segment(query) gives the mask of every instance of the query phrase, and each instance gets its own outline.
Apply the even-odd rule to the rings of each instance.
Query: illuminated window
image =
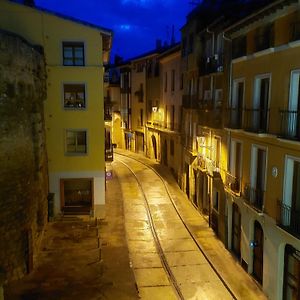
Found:
[[[86,154],[87,152],[87,131],[85,130],[66,130],[66,154]]]
[[[78,109],[82,109],[86,107],[85,87],[85,85],[83,84],[64,84],[63,89],[64,87],[64,108]]]
[[[63,65],[66,66],[84,66],[84,43],[82,42],[63,42]]]

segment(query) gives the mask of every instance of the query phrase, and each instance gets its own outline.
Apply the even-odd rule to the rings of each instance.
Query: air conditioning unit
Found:
[[[215,60],[218,60],[219,59],[219,55],[217,54],[215,54],[214,57]]]

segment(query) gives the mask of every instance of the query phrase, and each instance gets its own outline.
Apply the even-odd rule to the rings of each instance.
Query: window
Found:
[[[213,203],[213,208],[217,211],[219,211],[219,191],[214,190]]]
[[[174,140],[170,140],[170,155],[173,156],[174,156]]]
[[[184,76],[182,72],[181,76],[180,85],[180,89],[182,90],[183,89],[184,81]]]
[[[63,42],[63,65],[66,66],[84,66],[84,43],[82,42]]]
[[[87,152],[87,131],[85,130],[66,130],[66,153],[69,154],[86,154]]]
[[[267,152],[265,148],[259,147],[253,144],[251,155],[251,174],[250,199],[250,203],[259,210],[263,210],[264,204],[264,197],[266,185],[266,179],[267,157]]]
[[[233,59],[244,56],[247,54],[247,40],[245,35],[236,38],[232,40],[232,57]]]
[[[143,126],[144,125],[143,118],[143,109],[140,109],[140,126]]]
[[[230,188],[235,192],[239,192],[240,190],[241,171],[242,165],[242,144],[236,140],[232,140],[231,143],[230,159],[230,163],[229,168],[231,176],[230,180]]]
[[[64,90],[64,108],[82,109],[86,107],[85,87],[85,84],[64,84],[63,88]]]
[[[255,51],[261,51],[269,48],[274,46],[274,29],[273,24],[269,24],[265,26],[257,29],[255,37]]]
[[[291,232],[297,234],[295,235],[300,235],[300,221],[299,217],[300,213],[300,162],[299,158],[293,157],[286,157],[285,172],[285,179],[284,186],[283,199],[281,207],[281,224],[287,228]]]
[[[165,78],[164,91],[167,92],[167,87],[168,85],[167,78],[168,80],[167,76],[167,72],[165,72]]]
[[[175,70],[172,70],[171,77],[172,75],[171,80],[171,91],[174,91],[175,89]]]

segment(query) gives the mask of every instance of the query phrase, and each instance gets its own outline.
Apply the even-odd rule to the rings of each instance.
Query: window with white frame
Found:
[[[264,206],[264,195],[266,188],[266,181],[267,159],[267,149],[264,147],[256,145],[252,145],[251,155],[251,159],[250,194],[250,202],[258,209],[262,210]]]
[[[64,97],[63,102],[64,100],[64,108],[71,109],[82,109],[86,108],[86,99],[85,84],[64,84],[63,87]]]
[[[86,154],[87,152],[87,130],[73,129],[67,129],[66,132],[66,154]]]
[[[63,42],[63,65],[66,66],[83,66],[85,65],[84,56],[84,43],[82,42]]]
[[[283,204],[284,206],[282,212],[282,221],[283,225],[296,227],[294,229],[300,231],[300,221],[299,217],[300,211],[300,158],[292,157],[287,155],[285,166],[284,186],[283,199]]]

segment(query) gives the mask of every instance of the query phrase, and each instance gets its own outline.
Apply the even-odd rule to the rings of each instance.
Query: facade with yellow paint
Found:
[[[228,214],[228,245],[244,267],[262,287],[270,299],[296,299],[300,297],[300,280],[299,276],[300,264],[300,215],[299,170],[300,153],[299,132],[300,62],[299,58],[300,44],[300,1],[277,1],[227,29],[224,34],[232,40],[231,96],[229,100],[227,131],[229,140],[228,149],[229,163],[226,183]]]
[[[1,1],[0,22],[1,28],[21,35],[31,43],[39,45],[43,48],[46,60],[47,74],[47,98],[45,105],[46,139],[48,155],[49,181],[50,192],[54,194],[54,215],[64,212],[83,210],[96,216],[103,216],[105,203],[104,125],[103,86],[103,64],[108,60],[111,42],[112,31],[39,9],[7,1]]]

